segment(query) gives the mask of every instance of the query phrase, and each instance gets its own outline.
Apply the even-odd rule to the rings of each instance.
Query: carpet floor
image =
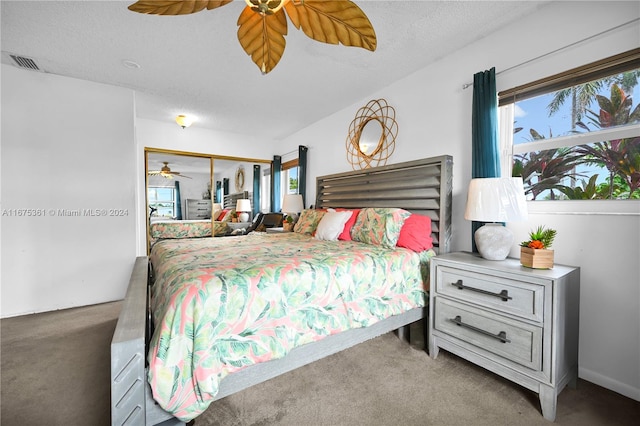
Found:
[[[538,395],[444,351],[434,361],[423,351],[400,341],[392,332],[213,403],[195,422],[195,426],[290,425],[354,425],[551,425],[541,417]],[[110,424],[109,346],[121,304],[115,302],[104,304],[1,320],[1,365],[0,424],[4,426],[75,425],[101,426]],[[579,379],[577,389],[566,388],[558,398],[556,425],[637,425],[640,418],[640,403],[586,381]]]

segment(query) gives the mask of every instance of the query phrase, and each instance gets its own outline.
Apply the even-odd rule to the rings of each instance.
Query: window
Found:
[[[171,187],[166,187],[148,186],[148,202],[151,209],[157,209],[157,211],[152,215],[160,217],[167,217],[174,218],[176,215],[176,199],[175,188]]]
[[[264,213],[270,212],[271,186],[271,168],[269,167],[262,170],[261,186],[260,211]]]
[[[297,158],[286,162],[282,164],[282,175],[283,183],[282,181],[283,194],[294,194],[298,193],[298,181],[299,163]]]
[[[501,140],[503,144],[503,175],[523,176],[525,191],[530,200],[640,199],[640,85],[640,48],[526,85],[499,93]]]

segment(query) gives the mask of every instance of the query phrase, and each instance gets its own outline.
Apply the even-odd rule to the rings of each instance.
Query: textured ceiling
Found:
[[[32,58],[46,72],[135,89],[137,117],[171,122],[177,114],[186,113],[198,117],[195,126],[274,139],[284,138],[320,119],[365,98],[370,94],[468,44],[491,33],[548,2],[544,1],[355,1],[371,20],[377,35],[378,46],[376,51],[317,43],[290,24],[283,58],[271,73],[263,76],[237,42],[237,19],[245,5],[244,1],[237,1],[218,9],[182,16],[152,16],[131,12],[126,7],[134,1],[4,1],[0,2],[2,62],[10,64],[6,52]],[[126,68],[124,61],[133,61],[140,65],[139,69]]]

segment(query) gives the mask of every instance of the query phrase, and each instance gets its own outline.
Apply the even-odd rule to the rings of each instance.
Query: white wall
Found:
[[[471,224],[463,219],[466,191],[471,175],[471,118],[472,88],[462,89],[463,84],[472,82],[474,73],[496,67],[498,91],[507,89],[618,53],[639,47],[640,33],[638,22],[581,43],[578,42],[639,17],[640,11],[637,2],[554,2],[523,20],[446,57],[430,66],[322,120],[282,141],[281,150],[294,149],[302,139],[309,148],[309,169],[307,185],[309,199],[315,198],[315,176],[345,171],[351,168],[346,158],[345,141],[349,126],[359,108],[372,99],[385,98],[395,109],[399,129],[395,151],[388,163],[394,163],[449,153],[454,158],[453,217],[452,250],[471,250]],[[611,216],[609,208],[599,215],[572,215],[537,212],[515,232],[517,242],[535,224],[547,224],[557,229],[556,262],[581,266],[581,311],[579,373],[581,377],[640,401],[640,321],[639,268],[640,250],[638,204],[630,206],[632,213]],[[573,47],[517,67],[510,68],[569,45]],[[554,203],[546,209],[555,210]]]
[[[133,91],[53,75],[22,70],[2,64],[2,178],[1,183],[2,213],[0,225],[2,238],[1,293],[1,317],[87,305],[123,299],[135,257],[135,188],[133,179],[135,163]],[[45,214],[37,217],[14,217],[12,209],[35,209]],[[121,212],[122,216],[86,216],[85,209]],[[62,216],[61,210],[78,211],[81,216]]]

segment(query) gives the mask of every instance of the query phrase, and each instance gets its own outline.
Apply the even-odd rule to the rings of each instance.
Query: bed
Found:
[[[193,238],[212,237],[212,223],[213,225],[213,236],[223,236],[230,232],[228,221],[213,221],[208,219],[206,220],[155,220],[150,223],[149,228],[149,239],[151,247],[157,241],[164,239],[176,239]]]
[[[240,237],[181,239],[158,242],[149,257],[137,257],[111,347],[112,424],[183,424],[205,409],[211,402],[389,331],[398,330],[427,316],[424,275],[430,256],[448,251],[450,235],[452,160],[448,155],[364,170],[318,177],[316,181],[316,211],[348,209],[430,217],[434,250],[421,252],[354,241],[326,241],[305,232],[303,216],[297,233],[258,233]],[[209,341],[217,338],[222,345],[211,351]],[[257,332],[256,323],[266,326],[267,333]],[[354,226],[363,231],[367,227],[359,219]],[[321,309],[310,298],[322,299]],[[178,304],[178,300],[190,299],[192,303]],[[379,280],[383,287],[368,287]],[[329,277],[340,277],[338,284]],[[266,315],[279,311],[281,315]],[[243,304],[250,299],[253,305]]]

